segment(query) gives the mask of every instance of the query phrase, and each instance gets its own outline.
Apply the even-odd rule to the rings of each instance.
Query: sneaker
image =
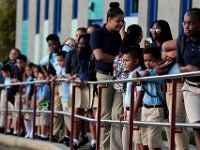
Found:
[[[51,141],[55,142],[58,142],[59,138],[57,136],[53,136],[53,140]]]
[[[80,139],[80,145],[82,146],[88,143],[89,141],[89,139],[87,135],[82,135]]]
[[[64,136],[61,140],[57,141],[60,143],[65,143],[63,144],[69,143],[70,139],[69,137]]]
[[[79,145],[75,144],[77,143],[73,141],[73,149],[76,150],[79,148],[80,144]]]
[[[4,127],[0,127],[0,133],[4,133]]]
[[[88,150],[96,150],[96,143],[95,143],[91,145]]]

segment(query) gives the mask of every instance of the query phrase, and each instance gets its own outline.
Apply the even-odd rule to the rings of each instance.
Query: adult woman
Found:
[[[122,41],[119,32],[122,27],[124,23],[124,15],[123,11],[119,8],[119,3],[115,2],[111,2],[113,3],[110,3],[110,8],[107,13],[107,23],[101,28],[96,30],[92,33],[90,42],[96,61],[97,80],[108,80],[113,78],[113,62],[116,55],[118,55],[119,51]],[[117,101],[114,97],[114,89],[112,85],[108,83],[108,88],[103,89],[102,96],[102,100],[101,119],[117,119],[119,114],[123,113],[123,108],[122,99]],[[119,141],[120,138],[121,140],[121,133],[122,127],[119,125],[114,124],[110,125],[111,124],[106,124],[105,128],[101,128],[101,135],[100,137],[102,142],[101,144],[101,148],[104,149],[121,149],[122,145]]]

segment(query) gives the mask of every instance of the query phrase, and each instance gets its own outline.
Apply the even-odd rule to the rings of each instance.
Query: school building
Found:
[[[200,0],[17,0],[17,11],[16,15],[17,19],[16,26],[16,47],[21,49],[22,53],[27,55],[31,59],[29,60],[39,63],[39,60],[48,53],[48,47],[46,42],[46,38],[48,34],[53,33],[60,35],[61,42],[66,38],[75,36],[75,32],[78,27],[86,27],[91,24],[98,24],[103,25],[106,21],[106,14],[109,7],[109,3],[113,1],[120,3],[120,7],[124,10],[125,15],[126,27],[131,24],[138,24],[142,27],[144,34],[144,39],[148,37],[149,33],[149,28],[153,21],[159,19],[163,19],[169,22],[174,38],[176,38],[179,34],[183,32],[182,25],[183,16],[186,10],[192,7],[200,7]]]

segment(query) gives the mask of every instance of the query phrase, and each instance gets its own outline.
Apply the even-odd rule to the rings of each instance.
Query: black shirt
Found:
[[[98,49],[102,49],[104,53],[114,56],[117,56],[119,54],[119,50],[122,42],[119,32],[116,32],[112,33],[106,29],[105,24],[103,27],[96,30],[91,34],[90,43],[92,50]],[[97,61],[96,59],[96,69],[99,70],[106,72],[112,72],[113,70],[113,63],[106,63],[101,61]]]
[[[181,47],[179,42],[177,40],[177,63],[181,65],[186,66],[190,64],[191,65],[195,66],[200,67],[200,39],[194,43],[192,43],[190,39],[187,37],[186,36],[184,43],[184,49],[182,54],[181,51]],[[190,81],[193,82],[200,82],[200,77],[194,77],[190,78],[186,78]]]

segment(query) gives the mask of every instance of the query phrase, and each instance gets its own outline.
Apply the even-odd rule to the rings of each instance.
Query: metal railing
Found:
[[[5,111],[6,113],[6,117],[7,119],[8,112],[11,111],[18,112],[20,117],[21,117],[22,113],[33,113],[33,139],[35,139],[35,121],[36,113],[50,113],[51,115],[50,128],[50,140],[52,143],[53,125],[54,114],[59,114],[71,116],[71,133],[73,133],[74,128],[74,118],[77,118],[91,122],[96,122],[97,124],[97,147],[95,148],[99,149],[100,141],[100,133],[101,123],[129,124],[129,149],[132,150],[132,146],[133,126],[135,124],[145,126],[153,125],[154,126],[169,126],[170,128],[170,143],[169,148],[170,150],[174,150],[175,148],[175,127],[183,127],[200,128],[200,124],[196,123],[191,124],[189,123],[177,123],[175,122],[176,118],[176,85],[177,83],[175,79],[189,77],[200,76],[200,71],[196,71],[194,72],[184,73],[178,74],[158,76],[145,77],[139,78],[126,79],[116,80],[91,81],[88,81],[88,84],[96,85],[97,84],[102,84],[99,87],[98,104],[97,119],[94,119],[79,115],[75,115],[74,113],[75,105],[75,89],[80,87],[80,82],[81,81],[77,80],[72,81],[77,84],[73,86],[72,99],[72,109],[71,113],[69,112],[58,111],[54,111],[54,95],[56,83],[57,82],[69,81],[66,79],[58,79],[55,81],[49,81],[53,83],[52,84],[51,106],[51,110],[49,111],[40,111],[36,110],[36,91],[37,93],[36,87],[37,85],[42,83],[46,83],[46,81],[37,81],[26,83],[28,82],[23,82],[4,85],[1,84],[0,87],[1,88],[8,86],[20,86],[30,84],[35,84],[34,89],[34,109],[32,110],[22,110],[21,107],[22,92],[20,92],[20,97],[19,110],[8,110],[8,100],[6,105],[6,109],[0,109],[0,111]],[[102,90],[103,88],[107,88],[107,84],[112,83],[118,83],[133,82],[132,86],[132,90],[134,89],[136,85],[135,83],[137,82],[157,80],[164,80],[167,79],[171,79],[172,81],[172,97],[171,118],[170,122],[152,122],[138,121],[134,121],[133,115],[132,114],[134,106],[134,96],[132,91],[130,110],[130,117],[129,121],[109,120],[105,120],[101,119],[101,98]],[[71,134],[71,137],[70,148],[73,149],[73,134]],[[6,134],[7,123],[5,123],[5,132]],[[20,121],[19,123],[19,128],[20,126]]]

